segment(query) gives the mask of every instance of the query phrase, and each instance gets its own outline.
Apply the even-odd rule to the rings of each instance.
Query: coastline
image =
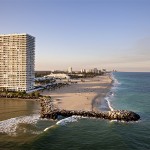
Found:
[[[40,101],[40,99],[38,98],[31,99],[19,98],[12,98],[0,97],[0,100],[14,100],[27,101]]]
[[[45,90],[39,94],[41,94],[44,96],[51,96],[53,104],[59,109],[72,110],[76,110],[93,111],[109,111],[110,109],[106,100],[105,99],[105,98],[109,92],[112,86],[113,81],[110,75],[105,75],[103,76],[98,76],[93,78],[89,78],[82,80],[77,80],[77,84],[72,84],[69,86],[60,88],[53,91]]]

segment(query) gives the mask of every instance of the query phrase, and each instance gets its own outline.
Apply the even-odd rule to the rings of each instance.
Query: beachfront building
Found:
[[[4,88],[7,90],[16,91],[29,91],[33,89],[34,87],[34,73],[35,49],[35,38],[28,34],[24,33],[22,34],[14,34],[0,35],[0,87],[1,89]]]
[[[51,74],[46,76],[46,77],[50,77],[64,79],[70,79],[70,76],[66,75],[68,74],[60,73],[58,73],[54,74],[56,73],[51,73]]]

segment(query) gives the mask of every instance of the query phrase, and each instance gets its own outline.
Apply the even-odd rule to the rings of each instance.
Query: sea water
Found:
[[[124,122],[108,121],[108,120],[89,118],[84,118],[77,116],[67,118],[57,121],[52,121],[45,119],[40,119],[38,114],[34,111],[23,115],[22,113],[18,116],[19,112],[18,112],[16,117],[5,118],[1,119],[0,126],[0,149],[8,149],[19,150],[30,149],[35,150],[39,149],[50,150],[108,150],[117,150],[115,149],[124,150],[150,150],[150,73],[124,73],[118,72],[111,75],[114,80],[114,82],[111,90],[105,98],[109,105],[111,109],[124,109],[133,111],[137,113],[141,116],[140,120],[136,122],[129,122],[131,123]],[[17,109],[16,111],[22,112],[23,111]],[[6,112],[5,112],[7,117],[7,110]]]

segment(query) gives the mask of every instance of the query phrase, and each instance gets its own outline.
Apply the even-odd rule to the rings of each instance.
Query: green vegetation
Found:
[[[35,77],[41,77],[51,74],[51,71],[35,71]]]
[[[103,75],[104,75],[104,72],[96,73],[91,72],[87,73],[82,73],[82,76],[77,74],[69,74],[70,78],[73,79],[86,78],[92,78],[96,76]]]
[[[39,99],[37,98],[42,97],[38,91],[33,92],[29,93],[24,92],[26,91],[21,92],[23,91],[7,91],[7,90],[3,88],[1,89],[0,90],[0,98],[14,98],[29,99]]]
[[[44,80],[39,80],[35,81],[35,84],[46,85],[44,84],[54,83],[56,81],[53,79],[46,79]]]

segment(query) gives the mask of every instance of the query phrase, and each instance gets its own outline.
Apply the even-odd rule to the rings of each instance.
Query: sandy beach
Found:
[[[109,91],[111,87],[112,83],[112,79],[107,75],[103,76],[99,76],[92,78],[88,78],[81,81],[82,80],[77,80],[77,83],[75,84],[71,84],[71,85],[60,88],[57,89],[52,91],[46,90],[45,90],[40,94],[51,96],[53,103],[56,107],[60,109],[73,110],[84,110],[88,111],[95,110],[93,111],[104,110],[108,110],[108,107],[104,107],[107,105],[105,100],[104,99],[104,98]]]

